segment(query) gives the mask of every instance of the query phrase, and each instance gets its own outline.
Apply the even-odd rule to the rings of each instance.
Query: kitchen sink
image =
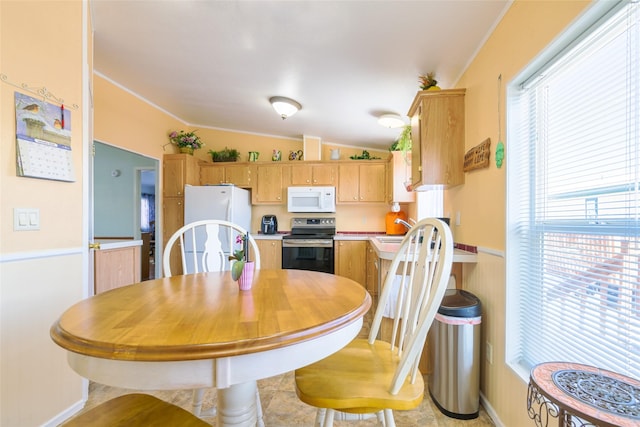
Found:
[[[405,236],[376,236],[375,238],[381,242],[382,243],[401,243],[404,237]]]

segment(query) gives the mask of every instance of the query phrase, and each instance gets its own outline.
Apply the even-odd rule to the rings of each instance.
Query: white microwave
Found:
[[[335,198],[335,187],[315,186],[305,186],[303,187],[288,187],[288,193],[287,202],[288,212],[299,213],[335,213],[336,209]]]

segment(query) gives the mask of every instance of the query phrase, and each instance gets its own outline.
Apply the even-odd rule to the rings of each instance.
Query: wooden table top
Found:
[[[298,270],[255,270],[253,289],[240,292],[237,282],[232,280],[229,272],[215,272],[178,276],[148,281],[119,288],[82,300],[64,312],[51,328],[50,334],[54,342],[72,352],[99,358],[138,361],[168,361],[209,359],[258,352],[294,344],[328,334],[361,318],[371,306],[371,298],[362,285],[344,277],[324,273]]]

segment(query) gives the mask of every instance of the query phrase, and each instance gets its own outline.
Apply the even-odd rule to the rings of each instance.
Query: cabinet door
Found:
[[[387,166],[387,187],[388,191],[387,200],[390,203],[394,202],[403,203],[410,203],[415,201],[415,193],[406,190],[406,184],[410,184],[411,164],[411,153],[405,153],[398,151],[394,151],[390,157]]]
[[[171,154],[163,156],[163,197],[182,197],[184,194],[184,188],[186,184],[195,185],[199,185],[199,174],[197,161],[193,156],[185,154]]]
[[[216,165],[206,165],[200,167],[200,185],[217,185],[225,183],[225,172],[224,167]]]
[[[225,166],[225,182],[233,184],[240,187],[251,187],[252,182],[251,177],[251,169],[249,165],[243,164],[238,165],[229,165]]]
[[[163,161],[163,197],[181,197],[184,193],[186,174],[186,162],[180,158],[169,158],[165,157]]]
[[[258,165],[256,168],[256,180],[255,191],[252,192],[252,202],[255,204],[280,204],[284,203],[283,191],[283,170],[284,166],[277,164],[275,165]]]
[[[337,169],[335,165],[313,165],[312,168],[312,185],[327,186],[335,186],[336,184]]]
[[[464,120],[464,88],[438,91],[422,91],[418,93],[409,111],[412,125],[412,184],[414,189],[426,186],[440,186],[451,187],[465,183],[463,170],[465,125]]]
[[[299,165],[290,165],[290,179],[291,185],[296,186],[305,186],[312,185],[313,175],[313,171],[311,166],[303,164]]]
[[[341,164],[339,167],[339,174],[337,196],[338,202],[357,202],[359,199],[359,180],[360,178],[358,165],[348,164]]]
[[[373,296],[377,296],[378,292],[378,258],[374,249],[372,243],[368,242],[366,251],[366,288],[369,293]]]
[[[163,251],[169,238],[172,236],[174,232],[184,225],[184,198],[165,198],[163,201],[163,222],[164,226],[163,231]],[[182,270],[179,247],[178,249],[179,241],[174,247],[171,253],[171,258],[170,262],[171,266],[171,270],[174,275],[181,274]]]
[[[256,242],[260,251],[261,269],[278,269],[282,268],[282,240],[258,239]]]
[[[367,241],[337,241],[336,245],[335,274],[349,278],[361,284],[366,288],[366,255]]]
[[[131,284],[140,282],[141,276],[141,246],[132,246],[117,249],[99,250],[94,250],[94,292],[97,294],[113,289]]]
[[[385,202],[386,198],[386,168],[385,164],[363,164],[359,166],[359,201],[364,202]]]

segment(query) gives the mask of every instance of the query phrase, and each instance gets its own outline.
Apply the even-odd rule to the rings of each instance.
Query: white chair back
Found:
[[[224,220],[203,220],[187,224],[176,231],[167,242],[163,254],[163,268],[165,277],[171,277],[171,252],[174,245],[179,244],[183,274],[187,274],[212,271],[221,271],[230,269],[229,255],[233,254],[235,250],[242,249],[236,242],[236,236],[241,235],[247,235],[247,231],[239,225]],[[249,244],[252,254],[250,260],[255,262],[255,269],[260,269],[260,253],[254,238],[249,234]]]
[[[383,316],[393,313],[393,324],[391,340],[391,351],[396,352],[401,359],[390,387],[390,393],[396,395],[409,375],[411,384],[415,381],[419,363],[429,329],[439,308],[446,289],[450,274],[453,256],[453,238],[447,223],[435,218],[427,218],[416,223],[405,236],[392,262],[385,280],[374,317],[368,340],[371,345],[378,335]],[[388,307],[389,303],[395,306]]]

